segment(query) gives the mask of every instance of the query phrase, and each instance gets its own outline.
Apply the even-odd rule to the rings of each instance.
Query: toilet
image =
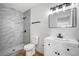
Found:
[[[38,36],[33,36],[30,41],[30,43],[24,46],[24,50],[26,51],[26,56],[33,56],[35,54],[35,50],[36,46],[38,43]]]

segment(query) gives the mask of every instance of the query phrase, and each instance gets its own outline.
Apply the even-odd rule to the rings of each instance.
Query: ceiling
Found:
[[[0,7],[6,7],[13,8],[19,11],[24,12],[29,9],[38,5],[42,3],[0,3]],[[60,3],[49,3],[53,5],[52,6],[59,4]]]
[[[22,12],[23,12],[31,8],[40,4],[41,3],[0,3],[0,6],[3,6],[13,8]]]

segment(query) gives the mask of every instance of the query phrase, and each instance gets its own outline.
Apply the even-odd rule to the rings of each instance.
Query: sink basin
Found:
[[[70,39],[72,38],[67,39],[63,38],[58,38],[50,37],[45,38],[48,39],[61,42],[64,43],[65,42],[70,43],[79,44],[79,42],[75,39]]]

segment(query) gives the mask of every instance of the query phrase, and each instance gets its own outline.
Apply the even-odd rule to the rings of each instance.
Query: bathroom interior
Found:
[[[79,28],[78,24],[79,26],[79,22],[78,18],[79,20],[78,14],[79,16],[79,3],[0,3],[0,56],[79,56]]]

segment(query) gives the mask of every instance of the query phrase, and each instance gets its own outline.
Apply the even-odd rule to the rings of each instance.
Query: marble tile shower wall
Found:
[[[22,47],[24,46],[23,43],[23,22],[21,13],[13,9],[7,8],[0,8],[0,56],[3,55],[1,56],[6,55],[11,55],[11,54],[16,52],[17,51],[24,48]]]

